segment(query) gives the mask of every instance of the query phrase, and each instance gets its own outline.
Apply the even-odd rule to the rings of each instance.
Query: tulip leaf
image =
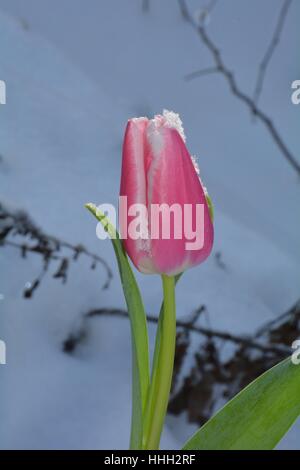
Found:
[[[89,203],[85,206],[101,223],[111,239],[117,260],[121,280],[130,319],[132,343],[132,359],[133,363],[132,382],[132,417],[130,445],[131,449],[140,449],[142,444],[143,426],[143,413],[145,408],[150,379],[149,366],[149,358],[148,337],[146,317],[141,295],[134,275],[125,252],[118,233],[108,219],[94,204]]]
[[[188,440],[183,449],[188,450],[269,450],[273,449],[285,434],[300,414],[300,367],[292,363],[291,358],[287,358],[260,376],[233,398]]]

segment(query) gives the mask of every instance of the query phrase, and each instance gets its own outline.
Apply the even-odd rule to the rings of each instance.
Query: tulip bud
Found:
[[[198,167],[185,146],[185,137],[179,115],[165,110],[162,115],[157,115],[151,120],[143,117],[130,119],[126,129],[123,146],[123,155],[120,196],[126,197],[126,206],[119,211],[121,236],[125,250],[138,270],[144,273],[156,273],[170,275],[176,275],[191,267],[204,261],[210,254],[213,243],[213,226],[206,191],[200,180]]]

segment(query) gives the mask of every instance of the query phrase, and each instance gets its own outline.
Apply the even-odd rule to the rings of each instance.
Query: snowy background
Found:
[[[100,266],[91,272],[88,260],[83,258],[73,265],[65,286],[48,274],[31,300],[22,298],[23,286],[41,270],[41,260],[35,254],[23,260],[14,248],[0,249],[0,336],[7,344],[7,366],[0,366],[0,446],[5,449],[24,448],[127,448],[129,439],[131,366],[129,327],[127,320],[102,317],[91,322],[88,336],[73,356],[62,352],[62,342],[80,323],[83,313],[94,307],[125,307],[111,244],[96,239],[95,222],[83,207],[87,201],[116,203],[119,186],[122,136],[127,117],[156,114],[165,108],[179,112],[184,124],[189,150],[198,157],[202,177],[214,202],[216,239],[213,253],[221,252],[227,270],[218,269],[214,254],[205,264],[186,273],[177,288],[178,318],[184,318],[203,302],[207,307],[210,323],[214,328],[238,334],[251,334],[264,322],[282,313],[297,301],[300,291],[299,203],[300,199],[299,179],[259,120],[254,121],[246,107],[232,95],[224,78],[219,74],[204,76],[188,82],[184,77],[189,73],[213,65],[211,56],[189,24],[183,20],[176,0],[150,0],[148,11],[144,12],[142,0],[0,0],[0,77],[7,85],[7,104],[0,107],[0,200],[10,208],[26,210],[37,224],[47,232],[76,244],[81,242],[107,260],[114,274],[110,289],[101,290],[105,275]],[[273,34],[283,0],[218,0],[206,29],[221,49],[223,57],[244,91],[252,96],[259,64]],[[300,78],[297,42],[299,33],[300,1],[293,0],[281,38],[268,69],[260,106],[272,119],[290,150],[300,162],[299,121],[300,107],[291,104],[291,82]],[[168,417],[161,448],[178,448],[196,427],[186,423],[185,414],[176,418]],[[159,278],[138,275],[148,312],[158,313],[162,290]],[[278,448],[299,448],[300,426],[298,421]],[[189,0],[191,13],[207,6],[205,1]],[[152,340],[155,328],[150,327]]]

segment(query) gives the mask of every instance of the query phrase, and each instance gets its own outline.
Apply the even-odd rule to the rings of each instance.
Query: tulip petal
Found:
[[[123,244],[126,251],[136,267],[141,271],[147,273],[154,273],[155,271],[152,265],[150,255],[149,238],[144,240],[142,239],[134,240],[129,236],[128,229],[134,218],[134,215],[128,215],[128,209],[135,204],[142,204],[147,208],[147,197],[145,161],[145,133],[148,122],[148,118],[136,118],[129,121],[126,128],[123,146],[123,151],[120,196],[127,196],[127,204],[119,208],[119,214],[120,234],[123,239]]]
[[[129,121],[124,138],[121,185],[120,196],[127,196],[128,207],[120,212],[120,228],[122,237],[127,236],[123,242],[125,249],[137,268],[144,273],[155,273],[175,275],[205,260],[211,252],[213,241],[213,226],[206,198],[206,191],[201,182],[195,162],[190,155],[185,145],[185,136],[179,116],[174,113],[165,111],[162,115],[157,115],[151,120],[144,118],[133,119]],[[138,239],[131,239],[128,227],[134,219],[134,215],[127,212],[128,208],[135,204],[142,204],[146,206],[148,213],[146,224],[142,231],[143,235]],[[163,234],[164,224],[170,221],[170,230]],[[191,216],[189,227],[190,232],[185,231],[189,213],[188,208]],[[194,236],[198,241],[198,246],[190,236],[194,232]],[[153,217],[153,211],[158,217]]]
[[[153,162],[147,174],[148,206],[155,204],[166,204],[170,207],[174,204],[178,204],[182,209],[182,222],[184,218],[184,205],[190,205],[193,222],[195,221],[196,209],[196,204],[203,204],[204,214],[203,220],[204,226],[204,243],[200,250],[188,250],[185,243],[189,242],[184,233],[184,227],[182,227],[182,239],[175,239],[176,225],[173,218],[171,225],[170,239],[165,239],[151,240],[151,250],[153,262],[156,270],[171,275],[177,274],[188,268],[204,261],[210,253],[213,242],[213,229],[205,196],[200,180],[195,170],[193,162],[181,137],[176,129],[162,126],[156,130],[156,137],[152,134],[150,138],[153,158]],[[161,217],[160,226],[163,222]]]

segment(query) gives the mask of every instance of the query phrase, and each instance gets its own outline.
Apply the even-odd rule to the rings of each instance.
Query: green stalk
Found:
[[[175,294],[175,278],[164,275],[162,275],[163,290],[164,298],[163,308],[161,310],[157,332],[155,350],[152,371],[151,383],[148,396],[144,421],[144,427],[143,448],[149,450],[154,450],[159,448],[160,439],[166,414],[171,386],[174,362],[176,335],[176,317]]]

